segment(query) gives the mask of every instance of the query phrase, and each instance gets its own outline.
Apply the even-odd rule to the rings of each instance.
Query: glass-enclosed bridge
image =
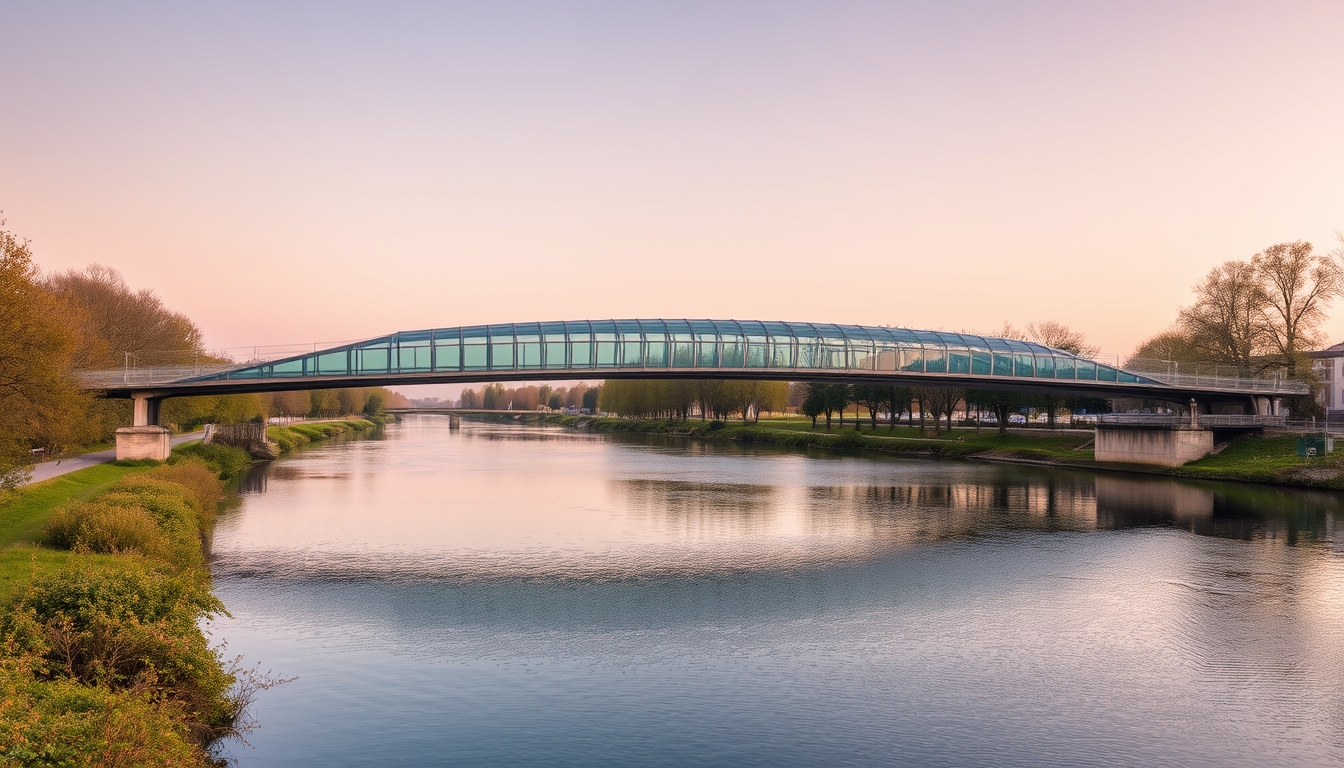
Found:
[[[85,374],[84,386],[112,397],[137,399],[136,424],[157,424],[157,400],[176,396],[368,386],[509,381],[643,378],[761,379],[1023,390],[1102,397],[1134,397],[1178,403],[1232,401],[1250,405],[1251,413],[1262,412],[1267,400],[1307,392],[1304,384],[1279,380],[1189,375],[1156,369],[1139,373],[1034,343],[968,334],[871,326],[728,320],[650,320],[630,319],[484,325],[409,331],[279,359],[208,368],[130,368]]]

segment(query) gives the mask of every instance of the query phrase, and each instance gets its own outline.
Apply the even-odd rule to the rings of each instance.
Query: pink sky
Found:
[[[0,68],[5,81],[0,133],[0,210],[50,270],[104,262],[198,321],[211,347],[354,339],[419,327],[547,319],[661,316],[807,320],[983,330],[1053,318],[1082,330],[1106,351],[1123,353],[1166,325],[1209,267],[1280,241],[1304,238],[1329,251],[1344,222],[1344,2],[1271,3],[752,3],[330,4],[125,5],[5,4],[0,10]],[[1343,302],[1328,325],[1331,341],[1344,339]]]

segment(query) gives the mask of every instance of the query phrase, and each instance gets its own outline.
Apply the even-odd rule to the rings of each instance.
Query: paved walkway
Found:
[[[102,451],[89,453],[74,457],[44,462],[34,466],[30,483],[38,482],[111,461],[115,460],[115,448]],[[171,445],[175,446],[189,441],[201,439],[205,434],[201,431],[171,437]]]

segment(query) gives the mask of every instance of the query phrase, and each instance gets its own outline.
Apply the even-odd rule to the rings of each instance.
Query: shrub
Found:
[[[193,458],[200,461],[220,479],[230,479],[239,475],[253,463],[253,458],[245,449],[234,446],[196,443],[175,448],[171,462],[176,463],[188,458]]]
[[[204,766],[213,765],[205,751],[191,741],[187,727],[175,718],[176,708],[155,701],[148,692],[115,691],[83,685],[67,680],[37,681],[10,658],[0,668],[0,698],[6,705],[0,708],[0,764],[8,766],[64,766],[103,765],[130,766]]]
[[[54,546],[70,549],[109,554],[137,554],[150,557],[168,557],[170,548],[168,539],[147,511],[137,506],[113,505],[95,501],[68,505],[55,511],[44,528],[44,532]]]
[[[70,566],[38,577],[18,599],[4,621],[3,634],[9,655],[31,660],[34,678],[106,687],[111,692],[143,692],[177,709],[193,742],[202,745],[231,729],[240,709],[238,703],[227,695],[236,678],[225,672],[215,651],[209,648],[197,622],[224,612],[222,604],[210,593],[206,574],[196,569],[174,576],[155,571],[133,561],[92,566],[77,561]]]
[[[195,505],[202,531],[208,530],[219,502],[223,497],[223,487],[215,471],[210,468],[198,457],[190,456],[181,458],[173,463],[158,467],[146,473],[142,477],[161,480],[181,486]]]

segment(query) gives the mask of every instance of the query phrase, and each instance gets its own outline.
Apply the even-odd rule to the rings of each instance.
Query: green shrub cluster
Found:
[[[208,756],[190,737],[189,729],[172,708],[157,701],[149,691],[114,690],[104,687],[87,686],[68,679],[40,680],[10,657],[0,662],[0,698],[6,705],[0,708],[0,764],[11,766],[186,766],[211,764]]]
[[[162,561],[179,570],[200,566],[203,561],[201,537],[213,518],[213,500],[208,482],[219,485],[212,472],[201,462],[182,463],[123,478],[93,500],[68,504],[54,511],[43,530],[52,546],[83,552],[137,555]]]
[[[180,723],[173,731],[187,739],[203,757],[205,745],[230,731],[238,715],[238,704],[227,695],[236,678],[225,671],[215,650],[211,649],[197,622],[223,612],[223,607],[209,591],[208,577],[201,568],[175,573],[157,568],[150,561],[126,559],[113,567],[76,561],[61,569],[40,576],[19,596],[0,627],[10,668],[25,671],[34,683],[58,683],[69,693],[75,685],[90,689],[85,695],[94,698],[111,696],[134,699]],[[58,723],[69,711],[49,708],[47,719],[37,712],[36,723],[54,719]],[[127,703],[106,698],[105,704]],[[94,739],[106,739],[106,734],[93,734]],[[23,717],[34,720],[32,711]]]
[[[281,452],[287,452],[304,444],[333,437],[350,432],[359,432],[374,428],[376,425],[373,421],[362,419],[351,420],[303,423],[268,428],[266,436],[280,447]]]
[[[254,460],[247,450],[234,446],[197,443],[193,443],[175,448],[172,461],[188,458],[195,458],[211,469],[219,479],[230,479],[241,474]]]
[[[225,611],[212,594],[200,544],[224,490],[216,470],[198,456],[176,456],[174,462],[123,477],[91,500],[70,503],[54,511],[44,529],[50,544],[77,552],[63,567],[36,573],[31,583],[17,592],[0,628],[0,765],[213,765],[209,744],[236,731],[246,697],[231,689],[239,679],[227,669],[200,629],[200,622]]]

